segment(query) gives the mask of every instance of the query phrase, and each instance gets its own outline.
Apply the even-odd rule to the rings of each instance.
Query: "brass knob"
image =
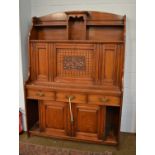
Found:
[[[42,97],[46,95],[44,93],[40,93],[41,98]]]
[[[99,101],[106,103],[104,102],[109,102],[110,100],[110,99],[104,97],[99,99],[101,100]]]
[[[36,94],[36,95],[41,97],[45,96],[45,94],[41,92],[37,93]]]

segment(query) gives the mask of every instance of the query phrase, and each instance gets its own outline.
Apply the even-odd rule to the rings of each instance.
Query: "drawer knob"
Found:
[[[45,96],[45,94],[40,92],[38,93],[36,93],[36,95],[41,97]]]
[[[103,97],[105,98],[100,98],[100,101],[103,102],[109,102],[110,100],[110,99]]]

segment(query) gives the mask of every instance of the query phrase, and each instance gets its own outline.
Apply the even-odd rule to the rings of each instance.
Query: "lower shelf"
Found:
[[[35,135],[33,136],[40,136],[54,138],[66,140],[81,141],[90,143],[103,144],[112,145],[116,145],[119,143],[116,141],[116,137],[114,136],[108,136],[104,139],[106,140],[96,140],[82,139],[75,137],[66,136],[62,136],[52,135],[50,131],[50,133],[47,131],[40,131],[39,125],[38,121],[32,128],[29,132],[30,137],[31,136]]]

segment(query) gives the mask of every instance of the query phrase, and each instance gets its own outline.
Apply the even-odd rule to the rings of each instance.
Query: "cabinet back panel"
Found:
[[[106,27],[102,26],[88,26],[87,29],[87,39],[90,40],[101,40],[116,41],[122,41],[123,39],[123,28],[121,27],[110,27],[104,26]]]
[[[38,37],[37,39],[40,40],[66,40],[67,38],[67,34],[66,30],[67,31],[65,26],[53,26],[52,28],[50,27],[39,28],[37,33]]]
[[[85,26],[83,21],[75,21],[77,22],[72,21],[74,22],[70,22],[69,27],[70,27],[69,32],[69,39],[72,40],[85,40],[86,39],[85,36]],[[78,34],[77,32],[78,30]]]

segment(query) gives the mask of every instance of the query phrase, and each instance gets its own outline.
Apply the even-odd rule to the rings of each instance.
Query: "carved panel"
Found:
[[[83,56],[64,56],[64,69],[67,70],[75,70],[73,69],[78,70],[85,70],[85,66],[86,68],[85,63],[85,57]]]
[[[62,77],[83,78],[91,78],[93,74],[93,65],[94,51],[90,49],[79,49],[65,48],[61,49],[61,48],[56,50],[57,56],[57,66],[56,73],[58,77]]]

